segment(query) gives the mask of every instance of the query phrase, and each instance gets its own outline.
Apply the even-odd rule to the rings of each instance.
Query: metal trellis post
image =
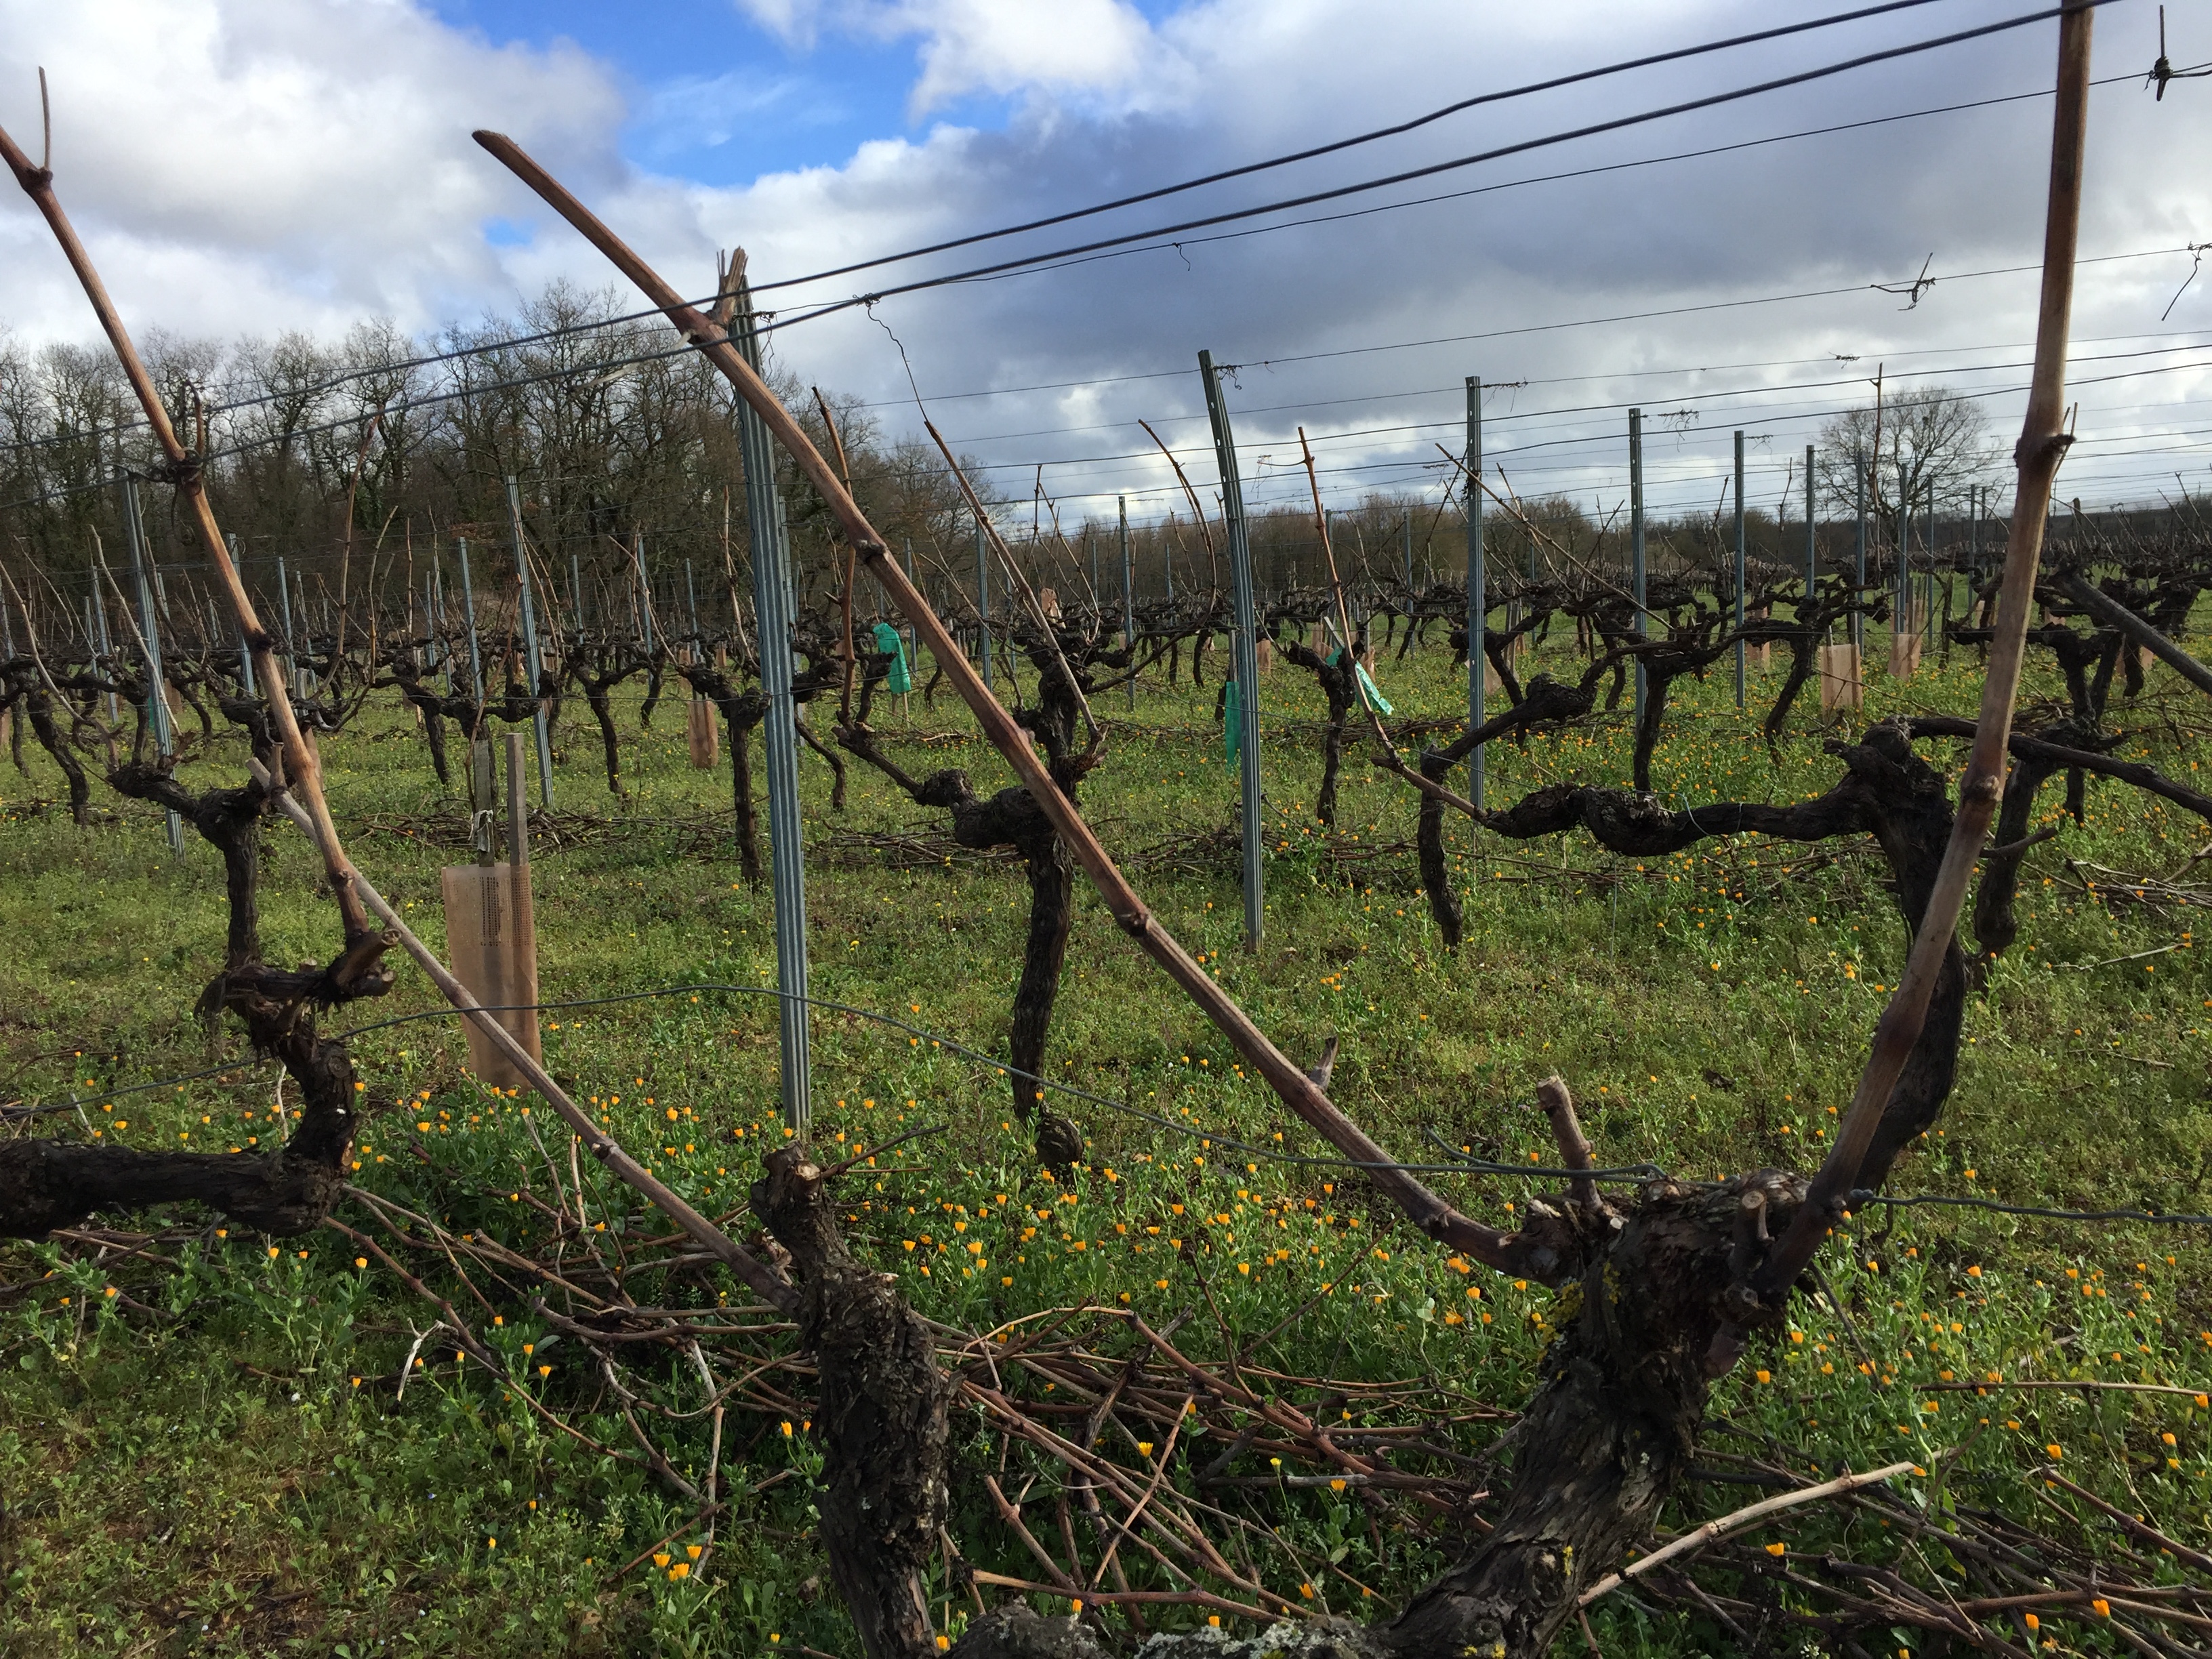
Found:
[[[1123,605],[1122,638],[1125,651],[1133,652],[1133,588],[1126,496],[1121,495],[1117,500]],[[1135,703],[1135,678],[1133,672],[1126,686],[1128,706],[1133,710]]]
[[[1486,720],[1486,617],[1488,608],[1484,540],[1484,503],[1480,487],[1483,463],[1480,378],[1470,375],[1466,379],[1467,442],[1467,605],[1469,729],[1480,727]],[[1469,757],[1470,798],[1478,808],[1485,805],[1485,752],[1479,745]]]
[[[1643,472],[1642,419],[1639,407],[1628,410],[1631,489],[1631,569],[1634,634],[1639,641],[1645,636],[1646,554]],[[1640,658],[1634,667],[1634,714],[1640,726],[1646,695],[1646,677]]]
[[[1744,444],[1744,431],[1736,429],[1733,439],[1735,627],[1739,636],[1735,649],[1735,690],[1736,705],[1740,710],[1744,707],[1747,656],[1747,647],[1741,636],[1746,624],[1747,550]]]
[[[242,695],[250,699],[256,696],[256,682],[250,648],[244,635],[242,625],[234,623],[234,629],[236,638],[240,669],[240,682]],[[226,537],[234,568],[243,569],[239,538],[234,532]]]
[[[511,527],[518,572],[520,617],[534,708],[532,719],[540,787],[540,805],[550,809],[552,805],[551,760],[541,641],[536,623],[534,599],[516,481],[512,474],[506,480]]]
[[[1815,447],[1808,444],[1806,449],[1806,467],[1804,485],[1806,517],[1805,542],[1806,602],[1808,612],[1817,607],[1817,554],[1816,502],[1814,474]]]
[[[1235,626],[1232,651],[1235,675],[1238,684],[1241,720],[1240,746],[1243,878],[1247,949],[1256,950],[1261,939],[1263,904],[1261,865],[1261,791],[1256,630],[1249,550],[1241,483],[1230,418],[1209,350],[1200,351],[1199,362],[1216,447],[1232,575]]]
[[[1854,600],[1863,595],[1866,582],[1867,531],[1865,490],[1865,471],[1863,455],[1855,450],[1853,460],[1855,483]],[[1854,609],[1850,626],[1852,645],[1863,653],[1863,614]]]
[[[173,734],[166,691],[156,605],[148,576],[148,564],[135,482],[127,473],[122,478],[122,509],[139,609],[149,677],[149,719],[159,754],[165,758],[174,753]],[[166,811],[167,841],[173,854],[181,854],[185,846],[180,815],[173,807]]]
[[[1936,554],[1937,525],[1936,518],[1936,481],[1932,477],[1929,482],[1927,499],[1926,541],[1929,556],[1929,567],[1926,586],[1927,596],[1925,632],[1926,643],[1932,648],[1936,640],[1936,592],[1938,577]],[[1942,579],[1948,586],[1948,575]]]
[[[975,526],[976,570],[976,597],[981,677],[987,688],[994,690],[993,668],[992,640],[989,622],[989,590],[985,526],[979,517]]]
[[[297,687],[297,671],[294,647],[294,621],[292,612],[291,592],[283,555],[279,554],[276,561],[284,634],[284,668],[288,687]]]
[[[466,539],[461,537],[457,542],[464,600],[465,626],[469,650],[471,697],[478,705],[482,704],[484,694],[480,648],[474,607],[471,574]]]
[[[106,611],[105,597],[99,592],[96,581],[86,598],[88,639],[103,662],[112,655],[112,648]],[[112,728],[119,720],[119,702],[115,694],[112,690],[106,695],[108,719]]]
[[[804,1136],[811,1120],[805,901],[793,678],[792,607],[787,533],[783,506],[775,483],[775,455],[769,428],[749,403],[738,409],[762,687],[769,706],[762,725],[769,791],[780,1019],[781,1084],[786,1127]],[[757,370],[761,357],[748,286],[740,278],[738,347]]]
[[[1912,599],[1909,550],[1911,516],[1906,480],[1900,465],[1897,514],[1896,559],[1896,613],[1893,625],[1893,637],[1902,635],[1911,611]]]

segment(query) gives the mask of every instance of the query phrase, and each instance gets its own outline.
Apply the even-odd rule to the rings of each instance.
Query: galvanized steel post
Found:
[[[975,526],[976,569],[976,605],[980,640],[981,675],[987,688],[994,690],[993,669],[992,640],[989,622],[988,579],[986,532],[980,517]]]
[[[240,667],[240,684],[243,695],[251,699],[256,695],[256,680],[252,665],[251,649],[245,637],[242,624],[234,624]],[[228,533],[227,539],[234,567],[243,570],[240,540],[235,533]]]
[[[1866,476],[1863,455],[1855,451],[1853,460],[1855,480],[1854,602],[1863,597],[1866,583],[1867,531],[1865,490]],[[1863,614],[1854,609],[1850,626],[1852,645],[1863,652]]]
[[[86,623],[88,643],[103,662],[112,654],[112,649],[106,611],[105,598],[98,589],[97,580],[94,579],[92,589],[86,597]],[[119,703],[116,694],[111,691],[105,695],[110,727],[116,726],[119,720]]]
[[[1235,626],[1232,654],[1241,717],[1240,748],[1243,880],[1247,949],[1256,950],[1262,933],[1263,902],[1261,866],[1261,792],[1256,631],[1249,543],[1233,433],[1210,350],[1200,350],[1199,362],[1216,447],[1232,575]]]
[[[1483,466],[1480,377],[1466,378],[1467,445],[1467,579],[1468,702],[1470,731],[1481,726],[1486,719],[1486,618],[1488,608],[1484,540],[1484,504],[1480,485]],[[1485,805],[1485,750],[1478,745],[1470,755],[1470,798],[1478,809]]]
[[[159,754],[166,758],[174,752],[173,733],[166,692],[156,605],[148,574],[148,563],[135,481],[126,473],[122,479],[122,507],[149,673],[149,719]],[[183,826],[179,813],[173,808],[166,811],[167,840],[173,854],[181,854],[184,847]]]
[[[1815,447],[1809,444],[1806,447],[1805,497],[1804,502],[1806,514],[1805,544],[1806,601],[1808,612],[1817,607],[1817,546],[1815,481],[1814,477]]]
[[[521,627],[525,640],[526,657],[534,707],[532,717],[542,807],[552,806],[552,774],[542,648],[536,622],[534,599],[516,481],[512,474],[506,480],[512,534],[517,566]]]
[[[1937,526],[1936,493],[1936,480],[1931,477],[1929,481],[1927,496],[1926,544],[1929,556],[1929,568],[1926,584],[1927,602],[1926,606],[1925,638],[1931,647],[1936,639],[1936,590],[1938,579],[1936,556]],[[1942,579],[1948,589],[1948,577],[1946,574]]]
[[[283,555],[278,554],[276,559],[284,637],[284,669],[288,689],[297,685],[297,671],[294,644],[294,620],[292,612],[291,594]]]
[[[1635,635],[1640,640],[1645,636],[1646,556],[1643,471],[1642,423],[1640,408],[1632,408],[1628,411],[1631,484],[1631,574],[1634,612],[1632,626]],[[1646,699],[1646,678],[1640,657],[1635,664],[1634,692],[1634,714],[1640,725]]]
[[[466,538],[459,538],[457,544],[463,591],[465,628],[469,650],[471,696],[479,707],[483,701],[484,692],[480,648],[474,608],[472,582]],[[477,724],[481,726],[482,715],[479,710]]]
[[[1736,429],[1733,439],[1735,626],[1739,637],[1735,648],[1735,690],[1736,707],[1741,710],[1745,703],[1747,647],[1741,636],[1746,624],[1747,541],[1743,430]]]
[[[768,427],[750,404],[738,409],[762,685],[769,707],[762,725],[769,792],[780,1018],[781,1085],[786,1126],[803,1136],[811,1120],[807,949],[801,826],[797,772],[797,738],[793,689],[792,605],[787,536],[783,506],[775,483],[775,455]],[[760,351],[748,286],[740,279],[738,346],[757,370]]]
[[[1133,588],[1126,496],[1117,496],[1123,607],[1122,636],[1125,651],[1133,651]],[[1127,687],[1128,705],[1133,709],[1135,702],[1135,677],[1132,672]]]

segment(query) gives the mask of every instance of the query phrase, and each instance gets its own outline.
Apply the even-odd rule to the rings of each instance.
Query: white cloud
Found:
[[[481,234],[483,220],[517,210],[500,170],[468,140],[472,126],[498,126],[597,187],[623,176],[611,153],[623,106],[611,76],[580,52],[495,48],[452,31],[400,0],[113,0],[58,6],[36,0],[0,0],[0,120],[36,142],[36,65],[46,65],[53,89],[56,188],[126,312],[191,332],[342,324],[365,311],[387,311],[416,325],[458,306],[472,311],[501,286],[500,258]],[[10,319],[25,334],[81,333],[83,313],[41,224],[12,210],[2,216]]]
[[[908,118],[917,120],[946,104],[971,94],[1117,101],[1164,77],[1180,81],[1174,59],[1140,13],[1121,0],[738,0],[746,15],[797,49],[813,50],[824,34],[843,33],[881,40],[918,39],[921,73],[908,99]]]
[[[1196,0],[1153,28],[1117,3],[1018,6],[990,0],[743,0],[751,12],[823,54],[792,74],[835,88],[835,36],[918,40],[917,98],[1000,95],[1015,111],[1001,131],[947,126],[861,143],[845,161],[713,188],[645,173],[622,153],[706,131],[738,91],[707,64],[626,103],[620,76],[577,52],[495,48],[397,0],[0,0],[0,120],[35,139],[35,64],[55,74],[58,186],[131,319],[187,334],[343,328],[380,311],[412,328],[506,307],[556,275],[600,285],[605,265],[466,138],[480,125],[513,133],[681,287],[704,288],[715,246],[746,245],[757,279],[786,276],[1226,167],[1549,72],[1756,27],[1772,15],[1745,0],[1684,0],[1628,14],[1577,0],[1540,9],[1414,0],[1386,9],[1336,0]],[[1026,491],[1031,464],[1067,492],[1171,487],[1133,420],[1150,416],[1179,446],[1203,443],[1194,351],[1251,364],[1234,395],[1243,436],[1279,452],[1303,420],[1334,465],[1430,460],[1452,436],[1463,374],[1533,384],[1496,398],[1498,449],[1543,441],[1516,462],[1528,488],[1616,479],[1621,415],[1610,404],[1704,411],[1654,462],[1654,478],[1706,500],[1734,424],[1763,434],[1775,464],[1850,387],[1692,405],[1693,393],[1956,361],[1904,354],[2027,341],[2033,329],[2033,275],[1943,282],[1911,312],[1864,284],[1913,271],[1932,248],[1939,273],[2033,264],[2039,250],[2051,105],[2043,99],[1224,241],[1186,234],[1179,248],[889,299],[878,307],[931,395],[1143,374],[1162,377],[942,404],[940,424]],[[1936,32],[1908,15],[1468,113],[1358,151],[1094,220],[772,295],[781,308],[1434,160]],[[2049,86],[2052,29],[2045,25],[1955,51],[1449,175],[1381,199],[1488,184]],[[2212,236],[2212,176],[2186,164],[2212,140],[2212,106],[2115,83],[2094,94],[2085,254],[2173,246]],[[0,213],[0,315],[31,338],[88,337],[90,320],[43,228],[22,206]],[[907,395],[899,354],[878,323],[857,311],[776,337],[776,351],[812,381],[888,402]],[[2075,323],[2083,337],[2152,331],[2189,265],[2188,257],[2083,268]],[[2173,404],[2207,375],[2083,384],[2084,434],[2185,427]],[[1846,289],[1824,299],[1548,331],[1500,331],[1811,289]],[[2101,75],[2149,55],[2128,10],[2100,20]],[[2212,329],[2212,278],[2185,295],[2166,327]],[[1316,352],[1480,333],[1463,343],[1291,362]],[[1425,477],[1411,468],[1328,475],[1340,491]],[[791,119],[794,94],[752,80],[760,120]],[[484,227],[504,218],[532,232],[520,246],[492,246]],[[1996,0],[1956,0],[1960,24],[2000,15]],[[2152,487],[2186,455],[2129,463]],[[1668,378],[1652,369],[1777,362]]]

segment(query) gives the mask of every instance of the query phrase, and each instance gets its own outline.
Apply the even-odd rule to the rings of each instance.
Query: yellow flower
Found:
[[[668,1569],[667,1576],[672,1581],[678,1581],[687,1577],[692,1569],[689,1562],[679,1562]]]
[[[1764,1546],[1765,1551],[1771,1557],[1780,1558],[1786,1553],[1787,1547],[1785,1542],[1777,1541]]]
[[[655,1553],[653,1559],[656,1566],[665,1568],[669,1564],[672,1558],[666,1552],[659,1552]]]
[[[2110,1610],[2109,1602],[2105,1598],[2100,1597],[2093,1600],[2090,1605],[2100,1618],[2110,1618]]]

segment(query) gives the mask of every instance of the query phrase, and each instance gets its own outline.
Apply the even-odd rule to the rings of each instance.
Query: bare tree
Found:
[[[1866,468],[1867,507],[1880,519],[1894,517],[1900,501],[1924,506],[1931,493],[1938,507],[1963,503],[1969,489],[2000,477],[2002,453],[1990,434],[1981,404],[1940,385],[1915,390],[1881,393],[1876,400],[1840,414],[1823,426],[1816,454],[1817,486],[1829,511],[1850,514],[1858,502],[1857,469]]]

